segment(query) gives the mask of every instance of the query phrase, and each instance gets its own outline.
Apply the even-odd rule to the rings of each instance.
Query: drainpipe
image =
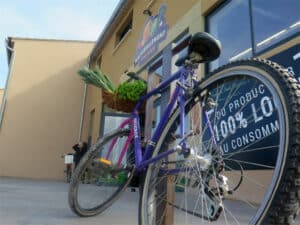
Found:
[[[80,119],[80,123],[78,137],[78,142],[80,142],[81,141],[83,126],[84,117],[86,105],[87,88],[88,85],[85,82],[84,84],[84,92],[82,102],[81,115]],[[91,60],[89,56],[88,61],[88,68],[90,68],[90,60]]]
[[[87,86],[87,85],[85,82],[84,86],[84,90],[82,102],[82,107],[81,112],[80,123],[78,137],[78,142],[82,141],[81,140],[83,125],[84,116],[86,103]]]
[[[9,64],[9,68],[7,76],[6,81],[4,92],[2,99],[2,101],[0,109],[0,129],[1,127],[4,115],[6,103],[7,99],[8,87],[10,79],[12,67],[14,62],[15,56],[15,50],[13,48],[9,47],[9,43],[8,45],[9,40],[7,39],[5,40],[5,44],[8,52],[9,50],[11,53],[10,59],[8,59]]]

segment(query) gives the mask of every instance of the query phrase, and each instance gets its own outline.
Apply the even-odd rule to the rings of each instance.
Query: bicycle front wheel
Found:
[[[126,143],[130,132],[129,129],[119,129],[108,134],[101,139],[90,149],[88,151],[80,161],[75,171],[70,184],[69,193],[69,205],[72,211],[78,215],[84,217],[93,216],[102,212],[110,206],[115,201],[119,198],[129,184],[134,174],[134,169],[131,154],[133,153],[127,151],[122,160],[120,162],[120,154]]]
[[[185,154],[175,153],[149,166],[145,180],[143,193],[140,204],[139,220],[141,225],[166,224],[201,224],[250,225],[265,224],[269,225],[292,224],[299,210],[300,166],[299,162],[300,124],[300,91],[299,84],[287,71],[276,64],[265,60],[255,59],[235,62],[222,67],[208,76],[199,86],[194,93],[187,101],[185,107],[185,121],[186,134],[184,139],[176,140],[176,134],[180,121],[178,107],[174,112],[168,123],[165,127],[153,153],[153,157],[167,149],[184,148],[181,143],[185,141],[187,146]]]

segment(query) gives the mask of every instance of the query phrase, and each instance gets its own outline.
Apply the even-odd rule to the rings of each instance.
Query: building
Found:
[[[159,0],[155,1],[133,1],[129,0],[120,2],[105,29],[100,36],[93,50],[90,55],[90,66],[99,65],[104,72],[110,76],[116,85],[120,82],[120,78],[125,71],[132,70],[145,79],[151,79],[155,82],[163,78],[155,76],[155,74],[161,74],[158,76],[168,76],[170,72],[176,69],[172,63],[187,46],[189,34],[205,29],[205,24],[203,14],[209,10],[218,2],[216,1],[199,1],[195,0],[187,1],[173,1],[169,0],[163,1]],[[101,91],[89,86],[87,92],[84,121],[83,125],[82,136],[83,140],[91,140],[92,143],[106,131],[114,128],[117,124],[125,115],[113,112],[101,104]],[[155,45],[149,47],[138,55],[136,55],[137,45],[143,46],[143,39],[150,38],[150,29],[156,29],[146,24],[149,20],[149,13],[156,15],[161,12],[160,22],[163,24],[160,31],[152,31],[159,34],[154,39]]]
[[[166,78],[178,68],[173,64],[186,50],[191,34],[201,31],[210,32],[222,42],[223,50],[219,59],[207,65],[200,65],[198,71],[200,76],[232,60],[257,56],[271,59],[285,66],[296,76],[300,76],[299,64],[300,60],[300,16],[298,11],[300,2],[296,0],[289,0],[289,5],[283,0],[274,1],[270,0],[262,1],[254,0],[236,1],[214,0],[193,0],[185,1],[163,0],[121,0],[96,43],[11,38],[9,43],[15,52],[15,60],[10,60],[14,57],[9,53],[9,61],[11,61],[11,78],[5,91],[6,95],[2,104],[5,108],[2,114],[2,125],[0,129],[0,152],[5,155],[0,162],[0,176],[7,176],[60,179],[63,175],[63,162],[60,155],[71,150],[70,146],[76,142],[78,138],[91,144],[96,142],[97,138],[115,127],[127,114],[111,110],[103,104],[101,90],[89,85],[85,86],[75,74],[82,65],[99,66],[104,73],[110,76],[116,86],[124,79],[125,71],[133,71],[148,81],[150,89]],[[147,128],[158,123],[164,104],[167,100],[171,90],[168,90],[161,98],[149,103],[148,108],[154,108],[154,113],[147,117]],[[148,136],[152,129],[148,129]]]
[[[84,85],[77,74],[77,70],[87,63],[87,57],[95,42],[34,39],[12,37],[8,39],[8,51],[10,70],[7,84],[5,90],[0,114],[2,123],[0,129],[0,176],[48,179],[63,179],[64,175],[64,161],[61,155],[68,152],[72,152],[72,147],[78,140],[78,134]],[[4,94],[1,90],[0,95]]]
[[[223,48],[220,58],[206,65],[200,65],[198,71],[199,77],[204,77],[206,73],[211,71],[222,65],[234,60],[252,57],[261,57],[270,59],[284,66],[299,79],[300,75],[300,17],[299,12],[300,4],[298,0],[282,1],[283,0],[274,1],[270,0],[264,1],[251,0],[239,1],[206,0],[198,1],[194,0],[184,1],[162,0],[143,1],[121,0],[90,54],[90,67],[97,65],[112,78],[115,85],[123,81],[123,74],[127,71],[133,71],[148,81],[148,90],[154,87],[161,81],[167,78],[178,69],[174,64],[177,58],[186,52],[190,36],[195,33],[201,31],[209,32],[221,41]],[[100,89],[88,86],[86,90],[86,101],[83,109],[85,113],[83,122],[82,139],[93,143],[106,132],[117,127],[120,121],[128,115],[121,112],[116,112],[106,107],[103,103]],[[153,112],[146,115],[145,136],[149,139],[151,128],[157,125],[170,94],[171,90],[167,90],[159,99],[151,100],[147,103],[147,111],[152,110]],[[264,185],[270,180],[270,171],[257,169],[247,171],[251,176],[255,174],[257,181]],[[249,202],[259,202],[264,193],[260,192],[249,196]],[[257,185],[252,186],[245,185],[239,190],[242,196],[247,190]]]
[[[300,76],[299,64],[300,60],[299,34],[300,30],[299,1],[295,0],[290,0],[288,5],[285,1],[259,1],[255,0],[239,1],[207,0],[198,1],[194,0],[184,1],[161,0],[143,1],[121,0],[108,23],[90,54],[90,66],[99,65],[104,72],[112,77],[114,83],[118,84],[124,72],[130,70],[147,79],[149,83],[153,82],[157,84],[158,80],[164,79],[177,69],[174,63],[177,58],[186,51],[189,36],[195,32],[206,31],[212,34],[220,40],[223,46],[221,57],[208,65],[200,65],[199,74],[204,74],[232,60],[251,57],[263,57],[276,61],[289,69],[291,73]],[[115,127],[119,120],[125,116],[121,113],[113,112],[102,104],[101,97],[101,91],[93,87],[89,86],[87,90],[82,136],[83,140],[89,140],[93,142],[106,131]],[[153,28],[149,26],[150,22],[154,25],[153,18],[161,18],[162,26],[155,36],[150,36]],[[158,107],[159,103],[155,101],[154,106]],[[144,46],[142,41],[149,41]],[[160,118],[151,118],[157,121]],[[148,43],[152,40],[152,45]]]

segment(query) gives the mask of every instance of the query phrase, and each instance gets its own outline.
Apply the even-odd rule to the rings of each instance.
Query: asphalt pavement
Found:
[[[138,212],[138,192],[128,192],[122,196],[120,200],[102,214],[97,216],[85,218],[81,218],[76,215],[69,209],[67,196],[68,188],[68,184],[63,182],[55,181],[44,181],[4,178],[0,178],[0,225],[97,225],[133,225],[137,224]]]
[[[121,198],[102,214],[93,217],[83,218],[79,217],[71,212],[68,205],[68,184],[61,181],[47,181],[23,179],[3,178],[0,177],[0,225],[97,225],[137,225],[139,192],[131,192],[129,189]],[[249,217],[249,211],[241,207],[234,201],[229,207],[240,214],[242,218],[241,225],[247,224],[247,217]],[[224,220],[221,218],[216,225],[225,225]],[[188,224],[203,224],[199,220]],[[294,225],[300,225],[300,219],[299,217]],[[176,214],[180,219],[185,218],[184,215]],[[231,225],[236,223],[233,221],[226,223]],[[185,224],[184,220],[177,224]]]

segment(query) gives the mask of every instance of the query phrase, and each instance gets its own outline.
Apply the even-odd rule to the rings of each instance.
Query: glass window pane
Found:
[[[252,0],[253,27],[254,31],[254,39],[255,43],[256,51],[260,51],[278,42],[279,41],[300,31],[300,0]]]
[[[106,134],[119,127],[122,122],[125,118],[124,116],[120,116],[114,115],[110,116],[108,115],[104,115],[104,128],[103,133]],[[113,162],[117,162],[121,153],[122,149],[125,144],[126,138],[124,138],[119,140],[118,139],[118,144],[116,144],[112,152],[111,153],[111,161]],[[106,157],[107,153],[108,153],[109,149],[108,147],[104,148],[103,148],[101,152],[100,151],[99,156]],[[125,163],[126,157],[124,157],[122,163]]]
[[[119,127],[122,122],[127,118],[123,116],[108,116],[106,115],[104,119],[104,129],[103,133],[106,134]]]
[[[146,119],[145,123],[144,136],[146,141],[151,139],[152,133],[152,131],[158,123],[157,119],[160,118],[159,104],[158,97],[159,99],[160,95],[155,95],[148,99],[146,105]],[[147,86],[148,90],[147,91],[149,92],[155,88],[160,84],[162,77],[162,60],[158,60],[160,61],[155,61],[151,68],[149,68],[149,73],[147,81]]]
[[[188,54],[188,46],[186,46],[177,53],[174,55],[173,55],[171,63],[171,73],[173,74],[179,70],[181,68],[175,65],[176,62],[179,58],[184,56]]]
[[[210,33],[222,42],[222,52],[219,58],[210,64],[210,70],[214,69],[230,61],[242,58],[246,58],[252,55],[251,41],[250,28],[250,23],[249,8],[248,1],[244,0],[234,0],[236,1],[231,1],[211,15],[207,18],[208,20],[209,33]]]

